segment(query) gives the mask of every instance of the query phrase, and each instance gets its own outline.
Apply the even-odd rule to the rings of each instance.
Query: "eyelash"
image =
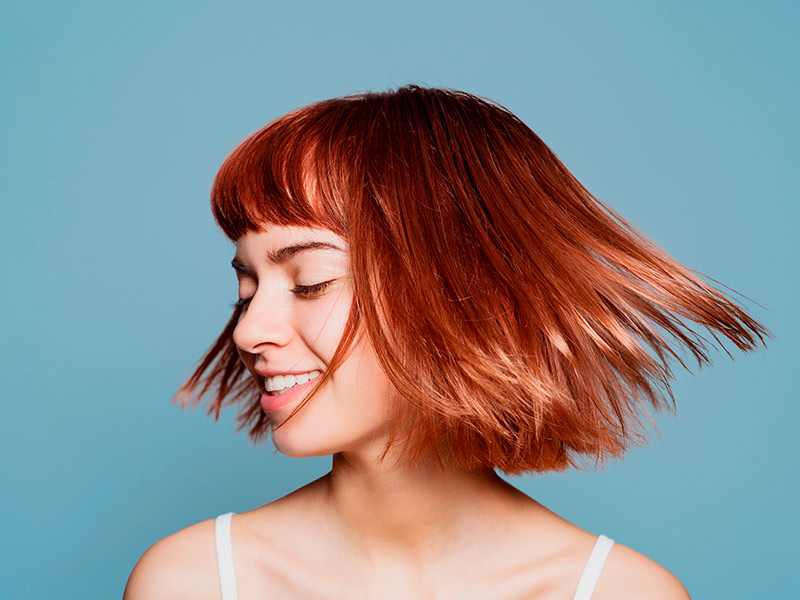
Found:
[[[304,299],[311,298],[319,294],[327,288],[334,281],[328,281],[308,286],[303,286],[299,285],[294,288],[292,292]],[[231,307],[235,309],[244,309],[248,306],[252,299],[253,298],[241,298],[231,304]]]

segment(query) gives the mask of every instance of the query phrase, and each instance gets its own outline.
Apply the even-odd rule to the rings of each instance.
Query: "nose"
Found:
[[[283,305],[272,297],[271,301],[266,295],[256,293],[241,316],[233,332],[233,342],[242,351],[255,354],[262,351],[265,346],[271,344],[279,346],[284,346],[289,342],[293,333],[293,328],[288,318],[289,314],[289,307]]]

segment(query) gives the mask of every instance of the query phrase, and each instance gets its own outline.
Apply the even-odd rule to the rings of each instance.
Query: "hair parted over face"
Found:
[[[529,127],[501,105],[465,92],[409,85],[393,91],[364,93],[315,103],[278,118],[242,142],[220,167],[211,192],[215,220],[232,242],[275,225],[326,229],[347,242],[353,299],[339,345],[315,388],[294,411],[295,415],[319,393],[363,332],[396,394],[398,412],[386,449],[398,445],[410,461],[430,456],[469,468],[493,466],[508,474],[580,468],[583,457],[602,462],[646,442],[641,417],[650,407],[675,409],[670,386],[672,361],[688,368],[679,352],[688,351],[700,366],[709,362],[711,342],[700,334],[704,328],[727,353],[722,337],[743,351],[753,350],[770,335],[763,326],[718,289],[659,249],[586,189]],[[225,403],[239,404],[238,421],[254,442],[264,438],[270,430],[269,415],[259,406],[260,391],[237,351],[232,335],[241,316],[239,307],[175,398],[213,393],[209,411],[218,417]]]

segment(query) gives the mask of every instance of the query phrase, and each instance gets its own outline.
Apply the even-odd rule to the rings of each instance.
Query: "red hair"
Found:
[[[753,349],[771,334],[724,294],[643,237],[617,213],[594,197],[531,129],[501,105],[461,91],[406,86],[394,91],[354,95],[315,103],[277,119],[241,143],[220,167],[210,195],[214,219],[232,241],[270,224],[324,227],[343,237],[349,246],[354,298],[343,339],[315,392],[344,358],[363,330],[397,393],[398,413],[384,456],[395,443],[403,443],[403,455],[414,461],[429,455],[469,468],[492,466],[508,474],[581,467],[577,459],[590,456],[601,462],[645,441],[639,410],[673,408],[671,360],[689,369],[676,351],[688,350],[700,366],[709,362],[709,341],[689,325],[700,325],[727,352],[718,334],[745,352]],[[238,309],[175,398],[214,391],[209,410],[217,420],[224,403],[240,403],[238,431],[247,427],[254,443],[267,435],[271,423],[258,402],[260,392],[239,359],[231,334],[239,318]],[[312,393],[291,415],[314,397]]]

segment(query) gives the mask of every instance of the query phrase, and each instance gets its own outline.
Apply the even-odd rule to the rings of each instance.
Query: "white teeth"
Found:
[[[321,371],[316,370],[311,372],[295,375],[281,375],[266,377],[264,379],[265,388],[267,392],[275,392],[287,388],[287,389],[296,385],[305,383],[315,378],[321,374]]]
[[[272,384],[272,391],[276,391],[282,389],[284,386],[285,376],[279,375],[277,376],[273,376],[271,384]]]

